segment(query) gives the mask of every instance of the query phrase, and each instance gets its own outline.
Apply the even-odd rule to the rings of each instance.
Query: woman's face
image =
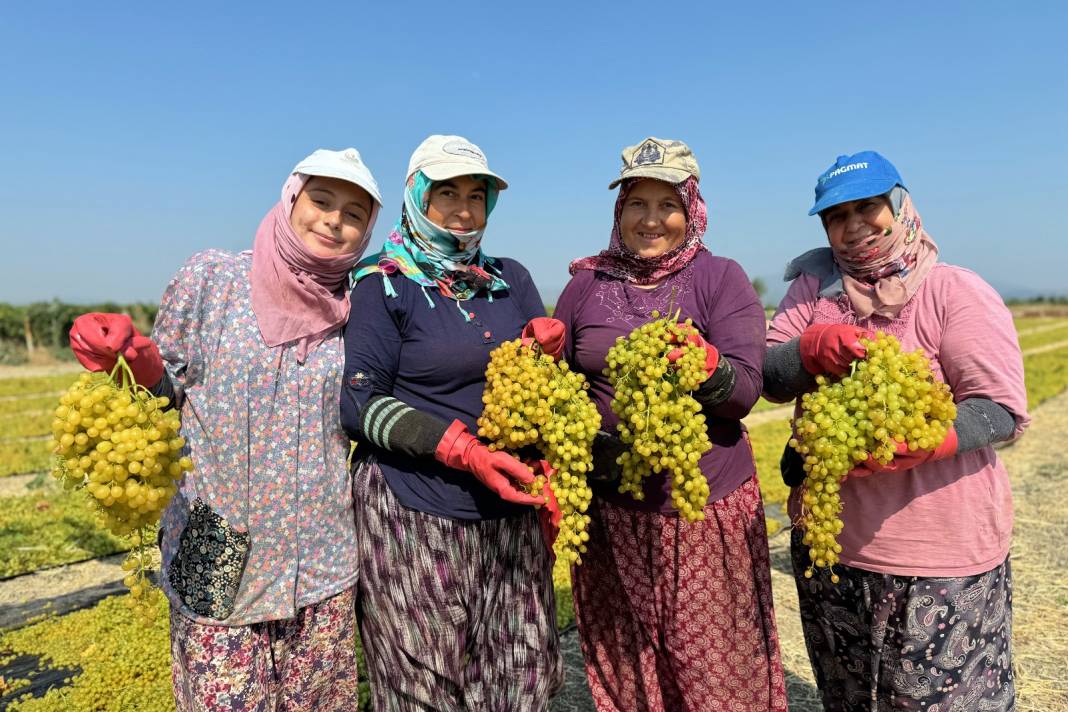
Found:
[[[656,257],[670,251],[682,243],[686,236],[686,215],[682,200],[670,184],[654,179],[641,179],[631,187],[625,198],[620,218],[620,231],[623,242],[629,250],[642,257]]]
[[[894,223],[894,216],[889,200],[884,196],[875,196],[868,198],[837,204],[820,213],[831,247],[836,251],[846,251],[857,243],[870,237],[882,233]]]
[[[289,223],[308,249],[320,258],[355,253],[364,245],[373,207],[373,199],[364,189],[348,181],[330,177],[312,176],[305,185],[294,204]]]
[[[483,229],[486,224],[487,188],[485,180],[466,175],[452,178],[432,184],[426,214],[427,218],[436,225],[452,232],[465,233]]]

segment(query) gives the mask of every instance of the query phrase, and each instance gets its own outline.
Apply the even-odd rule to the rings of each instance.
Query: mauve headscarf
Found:
[[[875,313],[888,318],[895,318],[916,292],[937,260],[938,247],[922,227],[922,220],[913,205],[909,193],[898,186],[887,196],[895,210],[895,220],[888,230],[874,235],[848,248],[837,250],[827,247],[811,250],[797,257],[788,264],[784,277],[788,282],[803,272],[820,278],[820,296],[833,297],[844,292],[848,297],[857,316],[863,319]]]
[[[857,314],[863,318],[873,313],[894,317],[915,293],[937,259],[938,248],[922,227],[922,220],[915,210],[909,195],[906,191],[901,206],[889,231],[877,234],[855,245],[835,251],[835,259],[843,273],[843,286]]]
[[[371,199],[371,214],[358,250],[348,254],[328,257],[318,256],[311,252],[291,227],[290,218],[296,200],[310,176],[296,173],[289,177],[282,189],[282,199],[267,214],[259,225],[252,250],[251,285],[252,308],[265,343],[272,347],[297,341],[297,360],[303,364],[308,353],[331,333],[345,324],[349,315],[348,274],[366,249],[378,212],[378,203]]]
[[[570,263],[569,270],[572,275],[583,269],[600,271],[616,278],[638,285],[657,284],[665,277],[682,269],[700,252],[707,249],[702,240],[707,227],[707,206],[700,192],[697,179],[692,176],[672,186],[681,199],[687,217],[686,234],[682,243],[666,253],[653,257],[642,257],[633,252],[623,243],[620,232],[620,219],[626,195],[638,180],[656,180],[648,178],[634,178],[625,180],[620,186],[615,206],[613,227],[608,248],[596,255],[575,260]]]

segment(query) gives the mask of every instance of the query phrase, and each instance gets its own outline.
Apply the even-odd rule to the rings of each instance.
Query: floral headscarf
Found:
[[[371,274],[382,273],[384,291],[391,297],[397,297],[388,277],[397,271],[421,286],[430,308],[436,306],[426,292],[426,288],[436,288],[444,296],[454,300],[466,320],[470,320],[470,313],[459,303],[472,297],[483,289],[488,290],[491,301],[493,291],[509,289],[509,285],[501,278],[494,259],[484,254],[479,248],[485,229],[464,233],[455,233],[436,225],[426,217],[430,190],[434,183],[419,170],[409,177],[405,191],[402,212],[381,251],[359,262],[352,273],[355,283]],[[485,178],[487,185],[486,213],[487,218],[495,206],[499,191],[493,178]]]
[[[622,240],[620,230],[620,218],[627,195],[636,182],[644,178],[633,178],[625,180],[620,186],[615,206],[613,227],[608,248],[596,255],[574,260],[568,268],[573,276],[578,270],[595,270],[633,284],[646,285],[659,283],[663,278],[680,270],[692,261],[699,252],[707,250],[702,239],[707,227],[707,206],[700,192],[697,179],[691,176],[685,180],[672,186],[682,201],[687,217],[686,234],[682,243],[666,253],[653,257],[641,257],[629,249]]]

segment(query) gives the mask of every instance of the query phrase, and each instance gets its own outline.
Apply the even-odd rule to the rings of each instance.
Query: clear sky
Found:
[[[1003,292],[1068,293],[1068,244],[1062,212],[1068,205],[1068,6],[1061,2],[602,3],[238,2],[38,2],[6,3],[0,13],[0,242],[0,301],[157,300],[171,275],[190,254],[209,247],[245,250],[293,164],[317,147],[358,147],[382,186],[386,206],[371,243],[377,249],[398,213],[409,154],[428,133],[460,133],[484,148],[492,167],[510,182],[488,226],[484,249],[525,263],[550,303],[566,281],[568,261],[607,246],[620,148],[649,136],[686,140],[697,154],[710,215],[706,243],[781,293],[781,271],[788,258],[825,241],[817,219],[807,217],[816,176],[841,153],[877,149],[897,165],[945,261],[973,268]]]

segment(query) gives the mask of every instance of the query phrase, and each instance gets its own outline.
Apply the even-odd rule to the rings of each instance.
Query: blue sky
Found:
[[[786,260],[825,241],[817,219],[806,217],[816,176],[840,154],[874,148],[896,163],[945,261],[973,268],[1002,291],[1068,292],[1068,242],[1060,213],[1068,199],[1068,45],[1061,36],[1068,20],[1064,3],[887,3],[677,4],[620,2],[458,3],[57,3],[8,3],[0,14],[0,157],[0,238],[4,245],[0,301],[157,300],[170,277],[189,255],[206,247],[245,250],[293,164],[316,147],[358,147],[382,186],[386,206],[371,244],[378,246],[398,213],[408,156],[428,133],[460,133],[482,146],[493,168],[511,182],[491,219],[484,244],[488,253],[515,257],[528,266],[549,302],[566,282],[568,260],[596,252],[607,244],[614,194],[605,188],[618,171],[620,149],[649,135],[686,140],[696,152],[711,216],[705,243],[769,283],[775,296]]]

